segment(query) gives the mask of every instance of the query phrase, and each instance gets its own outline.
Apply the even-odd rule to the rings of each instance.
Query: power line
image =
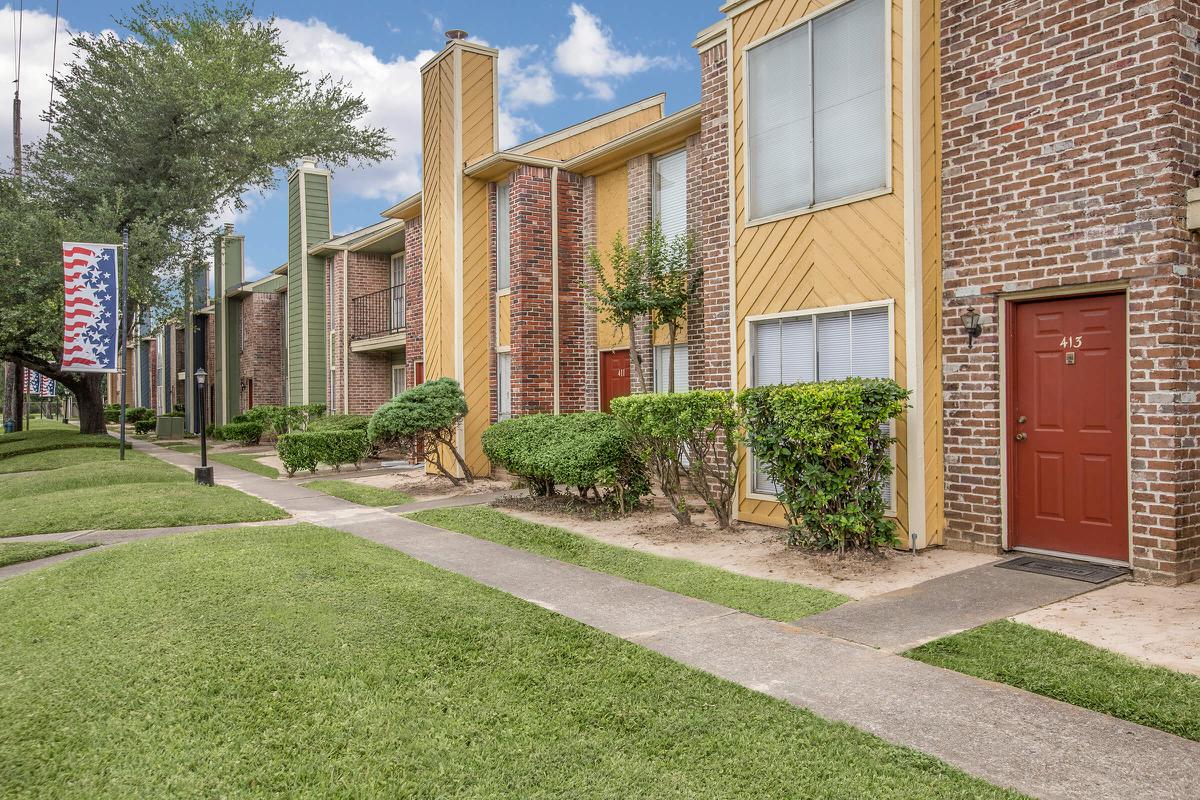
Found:
[[[52,60],[50,80],[50,100],[48,110],[48,137],[52,131],[53,121],[54,83],[56,71],[56,56],[60,11],[60,0],[56,0],[52,53]]]

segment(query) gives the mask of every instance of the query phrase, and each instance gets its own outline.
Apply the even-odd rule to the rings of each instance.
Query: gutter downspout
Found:
[[[555,166],[551,170],[551,193],[552,239],[551,243],[552,251],[552,350],[553,414],[561,414],[560,370],[559,358],[560,354],[559,285],[559,242],[558,189],[559,167]]]
[[[342,368],[341,372],[343,401],[341,413],[349,413],[349,333],[348,296],[349,246],[343,248],[342,287],[343,298],[342,307],[341,341],[342,347]],[[390,281],[390,263],[389,265],[389,283]]]
[[[905,0],[903,23],[903,109],[902,118],[904,186],[903,209],[904,217],[905,311],[905,371],[907,388],[912,391],[912,403],[907,416],[907,451],[908,531],[913,549],[927,546],[925,431],[924,407],[923,284],[921,160],[920,35],[920,0]]]

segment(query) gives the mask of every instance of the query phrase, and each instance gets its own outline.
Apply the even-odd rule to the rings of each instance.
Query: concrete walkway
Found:
[[[293,513],[297,520],[333,527],[385,545],[436,566],[450,570],[658,652],[677,661],[937,757],[971,774],[1036,797],[1085,799],[1151,797],[1161,800],[1200,798],[1200,744],[1005,686],[957,674],[840,638],[765,619],[468,536],[429,527],[378,509],[368,509],[299,487],[216,465],[217,481],[266,499]],[[197,458],[139,443],[133,446],[180,467],[195,466]]]
[[[1019,614],[1123,581],[1124,577],[1099,585],[1053,576],[999,568],[993,563],[941,576],[907,588],[849,603],[793,623],[800,628],[899,653],[926,642]]]

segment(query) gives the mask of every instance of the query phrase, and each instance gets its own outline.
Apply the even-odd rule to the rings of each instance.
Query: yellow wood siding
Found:
[[[662,106],[652,106],[600,125],[565,139],[531,151],[528,155],[557,160],[566,160],[623,136],[662,118]]]
[[[497,331],[497,340],[496,344],[498,348],[509,348],[511,344],[511,295],[507,290],[498,295],[496,299]]]
[[[628,169],[623,165],[596,177],[596,244],[603,264],[607,267],[614,238],[619,234],[627,241],[628,209]],[[598,314],[597,333],[598,346],[602,350],[628,348],[628,332],[602,321]]]
[[[767,0],[733,19],[732,75],[734,128],[734,172],[736,204],[736,318],[738,386],[747,385],[747,319],[759,315],[894,299],[893,329],[894,377],[907,386],[903,332],[905,328],[902,105],[902,2],[895,0],[891,6],[891,192],[873,198],[755,226],[746,224],[745,46],[830,4],[813,0]],[[896,510],[902,538],[907,536],[908,485],[906,471],[908,430],[903,420],[899,423],[895,460]],[[739,491],[741,519],[779,525],[785,523],[778,503],[747,498],[748,474]]]

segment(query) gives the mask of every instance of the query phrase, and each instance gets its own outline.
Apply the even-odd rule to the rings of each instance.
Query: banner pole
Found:
[[[120,384],[120,432],[119,457],[120,461],[125,461],[126,435],[126,384],[128,365],[128,354],[126,346],[126,333],[128,322],[128,293],[127,284],[128,262],[128,228],[123,228],[122,233],[122,254],[120,284],[119,288],[121,299],[121,315],[119,327],[119,346],[121,359]]]

